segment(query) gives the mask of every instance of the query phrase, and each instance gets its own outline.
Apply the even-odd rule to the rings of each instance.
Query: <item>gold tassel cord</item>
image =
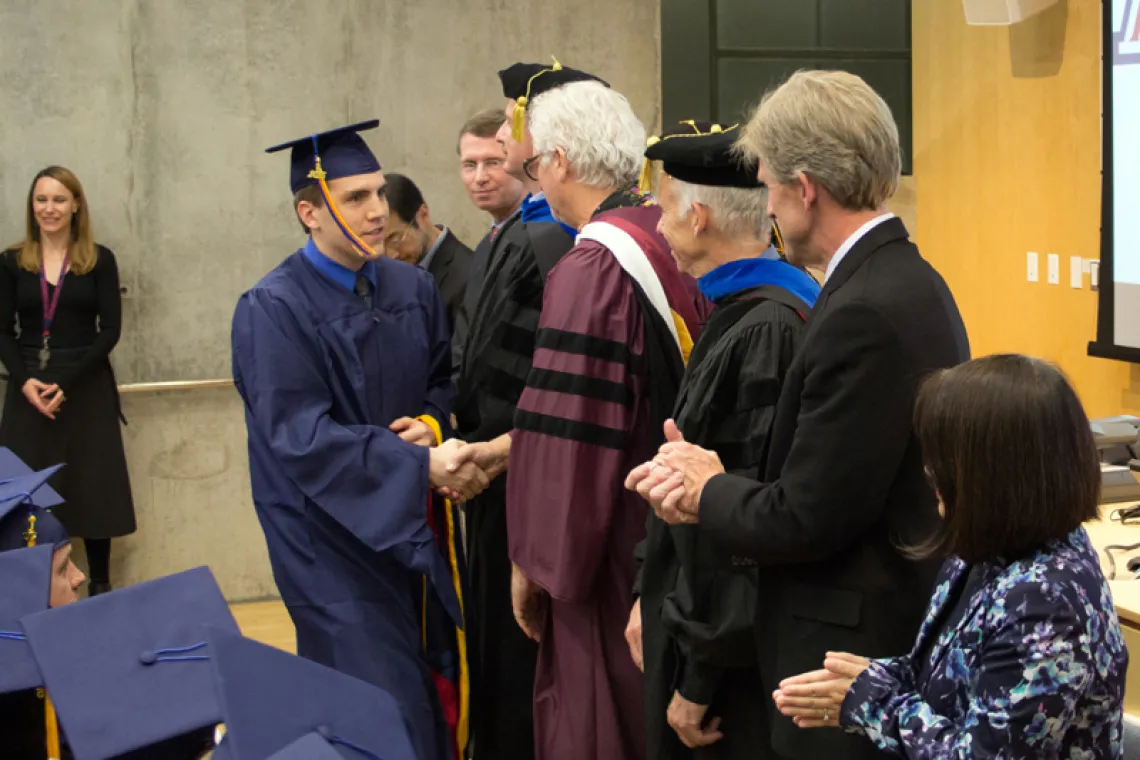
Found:
[[[514,141],[520,143],[525,139],[526,109],[529,103],[530,92],[535,79],[544,74],[562,70],[561,64],[552,56],[553,66],[548,69],[543,69],[531,76],[528,80],[525,94],[516,100],[511,117],[511,133]]]

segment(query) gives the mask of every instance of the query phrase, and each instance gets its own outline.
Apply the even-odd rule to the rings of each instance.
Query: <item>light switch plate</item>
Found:
[[[1083,287],[1083,263],[1082,257],[1074,256],[1070,258],[1070,284],[1073,289],[1080,289]]]
[[[1048,284],[1055,285],[1059,285],[1060,278],[1059,273],[1059,254],[1051,253],[1047,255],[1048,279]]]
[[[1035,283],[1039,281],[1038,270],[1038,254],[1035,252],[1027,252],[1027,281],[1031,283]]]

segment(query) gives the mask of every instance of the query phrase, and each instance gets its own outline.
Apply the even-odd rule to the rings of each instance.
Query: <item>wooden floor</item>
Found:
[[[295,653],[295,631],[286,609],[280,601],[265,601],[231,605],[231,610],[244,636],[291,653]]]

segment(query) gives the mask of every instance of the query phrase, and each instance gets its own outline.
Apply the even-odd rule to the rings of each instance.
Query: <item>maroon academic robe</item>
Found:
[[[629,469],[653,457],[663,437],[661,424],[671,405],[683,370],[682,352],[643,292],[608,248],[594,241],[582,240],[554,267],[547,280],[532,369],[516,413],[507,486],[508,535],[511,560],[550,595],[549,613],[542,632],[536,678],[534,713],[537,760],[640,760],[646,756],[642,675],[633,663],[624,635],[632,604],[635,575],[634,547],[645,535],[647,504],[622,486]],[[654,231],[661,212],[655,206],[611,209],[595,216],[593,221],[610,221],[635,234],[665,291],[671,308],[682,318],[692,339],[697,338],[699,297],[692,279],[679,274],[665,241]]]

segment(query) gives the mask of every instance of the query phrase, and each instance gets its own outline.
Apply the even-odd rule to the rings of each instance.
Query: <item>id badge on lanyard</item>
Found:
[[[50,333],[58,305],[68,266],[69,260],[68,254],[65,254],[62,262],[59,276],[54,290],[49,300],[48,285],[46,278],[45,268],[41,263],[40,276],[40,285],[43,308],[43,325],[42,346],[38,355],[40,371],[46,370],[51,357],[50,342]]]

